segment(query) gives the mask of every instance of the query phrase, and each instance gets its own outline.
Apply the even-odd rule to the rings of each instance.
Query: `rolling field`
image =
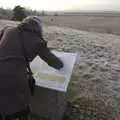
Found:
[[[68,108],[66,112],[64,120],[120,120],[120,36],[110,34],[90,32],[78,30],[78,25],[81,29],[82,23],[87,23],[88,25],[87,18],[86,20],[82,20],[81,24],[81,27],[79,21],[77,24],[77,21],[81,20],[82,18],[78,20],[77,18],[75,22],[75,17],[74,19],[67,16],[63,18],[59,19],[59,23],[58,20],[57,21],[58,17],[57,15],[53,20],[54,23],[46,23],[50,20],[47,17],[41,18],[44,22],[45,23],[50,25],[43,25],[44,37],[48,42],[48,46],[55,49],[59,51],[73,52],[77,52],[78,54],[77,60],[74,68],[70,84],[69,84],[67,96],[68,98]],[[105,30],[104,26],[107,25],[110,27],[107,22],[101,22],[101,24],[103,25],[98,24],[97,21],[102,21],[103,17],[101,20],[98,16],[96,23],[94,20],[93,24],[88,23],[91,26],[96,24],[96,26],[103,27]],[[75,24],[71,25],[76,25],[75,29],[71,29],[75,27],[67,28],[68,26],[66,22],[62,23],[62,19],[70,19],[70,22],[74,22]],[[11,21],[7,21],[1,20],[0,23],[1,28],[5,25],[14,25],[17,24]],[[112,17],[111,20],[115,21],[115,20],[119,21],[118,18],[113,19]],[[119,24],[117,22],[116,27],[119,27]],[[114,27],[114,21],[112,25],[111,23],[110,25]]]

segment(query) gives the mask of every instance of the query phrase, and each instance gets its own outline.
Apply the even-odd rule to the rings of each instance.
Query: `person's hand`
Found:
[[[56,69],[61,70],[59,69],[63,68],[64,65],[62,61],[60,59],[56,65]]]
[[[53,67],[53,65],[55,69],[59,70],[64,66],[62,61],[59,59],[55,60],[57,61],[51,61],[50,66]]]

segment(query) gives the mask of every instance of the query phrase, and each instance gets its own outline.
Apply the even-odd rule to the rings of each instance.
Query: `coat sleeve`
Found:
[[[1,40],[1,39],[5,31],[9,26],[5,26],[0,32],[0,42]]]
[[[54,69],[59,69],[63,67],[63,64],[61,60],[53,54],[47,46],[47,42],[46,41],[42,41],[42,42],[39,47],[39,55],[41,58],[42,59],[50,66],[56,68]]]
[[[0,32],[0,42],[1,40],[1,39],[4,33],[4,27]]]

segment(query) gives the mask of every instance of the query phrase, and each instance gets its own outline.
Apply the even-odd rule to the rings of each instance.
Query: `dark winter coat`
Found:
[[[28,87],[28,82],[26,78],[26,73],[27,73],[26,69],[25,60],[23,54],[22,48],[20,42],[20,34],[18,31],[18,27],[7,27],[2,30],[0,37],[1,38],[0,41],[0,113],[3,114],[12,114],[19,111],[24,110],[29,104],[30,93]],[[46,62],[51,66],[57,69],[61,68],[63,65],[61,61],[55,56],[53,55],[47,47],[47,42],[44,40],[43,39],[37,30],[39,29],[39,21],[37,21],[37,24],[32,24],[29,22],[26,24],[22,24],[26,26],[19,26],[22,32],[21,31],[22,38],[27,54],[29,61],[32,61],[35,56],[38,55]],[[35,28],[35,30],[32,29]]]

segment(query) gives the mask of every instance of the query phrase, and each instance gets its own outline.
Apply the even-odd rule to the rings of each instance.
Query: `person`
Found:
[[[26,65],[21,45],[20,41],[21,37],[25,48],[28,59],[28,62],[30,62],[38,55],[50,66],[55,68],[56,69],[60,69],[64,66],[61,60],[53,54],[47,46],[47,41],[44,40],[42,33],[41,21],[39,17],[33,16],[27,16],[21,23],[16,26],[12,27],[6,27],[2,29],[0,36],[0,113],[1,117],[8,116],[12,115],[21,111],[23,111],[29,107],[30,101],[30,94],[29,87],[27,79],[27,74]]]

